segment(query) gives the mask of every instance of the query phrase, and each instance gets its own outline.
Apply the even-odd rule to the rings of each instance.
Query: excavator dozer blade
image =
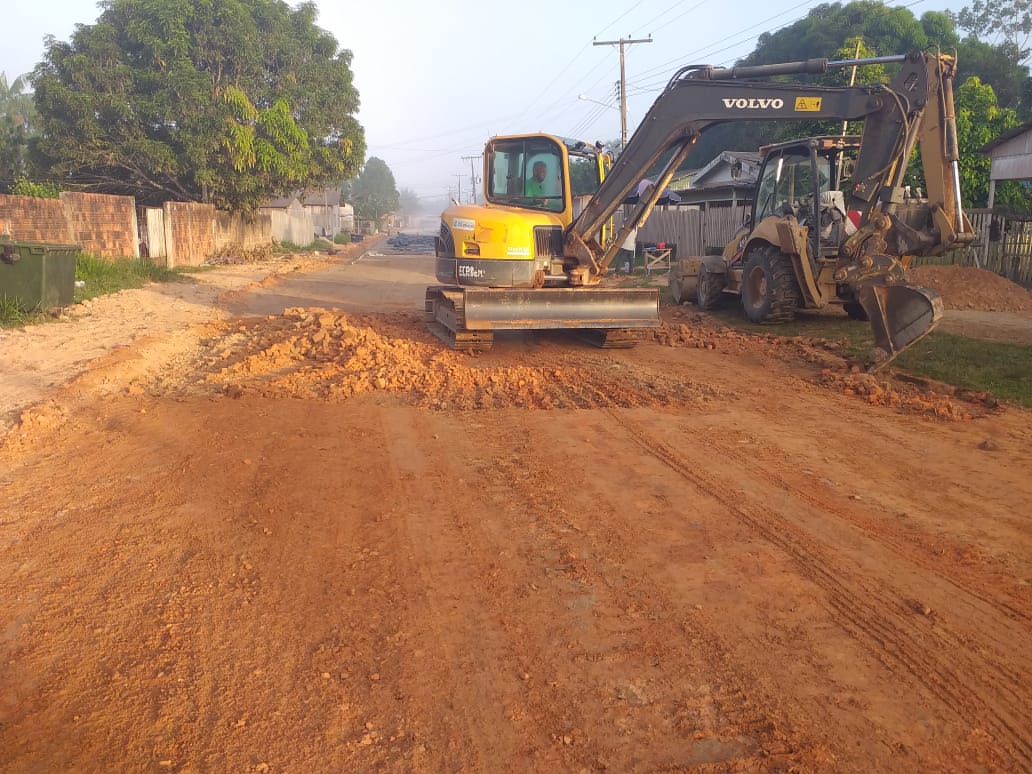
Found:
[[[633,341],[616,332],[629,329],[659,327],[659,290],[593,287],[577,288],[504,289],[472,287],[435,286],[427,288],[426,299],[427,321],[434,332],[457,349],[484,349],[490,346],[491,335],[497,331],[553,330],[558,329],[595,331],[594,342],[601,346],[629,346]]]
[[[874,349],[870,357],[868,371],[874,371],[886,365],[899,354],[933,330],[941,319],[943,311],[942,302],[938,294],[929,289],[903,283],[897,284],[870,283],[860,286],[859,300],[869,318],[874,338]]]

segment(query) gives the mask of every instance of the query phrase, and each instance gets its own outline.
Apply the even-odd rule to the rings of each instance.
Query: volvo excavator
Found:
[[[659,290],[605,287],[602,281],[627,234],[644,222],[699,138],[715,125],[736,121],[863,120],[863,129],[844,202],[829,199],[833,179],[819,168],[817,150],[806,152],[810,178],[792,191],[783,157],[771,179],[769,212],[761,206],[753,217],[763,216],[736,245],[760,267],[745,279],[776,317],[785,317],[793,305],[821,306],[833,299],[869,319],[875,339],[869,367],[879,368],[933,329],[942,315],[942,303],[933,291],[908,284],[903,273],[912,256],[935,254],[973,241],[972,227],[962,211],[952,84],[957,62],[953,56],[916,51],[906,55],[837,61],[814,59],[790,63],[726,68],[688,66],[675,73],[610,169],[589,197],[576,197],[592,147],[546,134],[495,137],[487,143],[484,159],[484,205],[455,205],[444,211],[436,249],[436,285],[426,289],[426,313],[431,328],[457,348],[477,350],[490,346],[494,331],[569,328],[590,332],[601,346],[626,346],[634,340],[626,331],[659,325]],[[891,82],[838,87],[762,79],[825,73],[829,70],[867,64],[896,64],[900,69]],[[726,252],[676,277],[680,290],[692,282],[719,289],[742,284],[743,272]],[[922,210],[903,215],[905,166],[919,142],[928,196]],[[638,199],[615,236],[604,234],[611,217],[647,176],[656,183]],[[857,218],[852,229],[839,228],[835,242],[820,238],[829,207]],[[593,167],[600,173],[607,166],[597,157]]]

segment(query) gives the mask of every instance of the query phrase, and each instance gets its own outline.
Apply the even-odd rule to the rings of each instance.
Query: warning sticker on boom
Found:
[[[795,112],[819,112],[821,109],[822,101],[822,97],[797,97],[795,100]]]

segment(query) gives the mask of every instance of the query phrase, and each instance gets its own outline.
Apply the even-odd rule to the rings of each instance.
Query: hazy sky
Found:
[[[361,100],[359,119],[366,131],[368,155],[385,159],[400,187],[410,188],[423,198],[438,198],[461,183],[464,201],[469,196],[471,164],[461,157],[479,154],[490,135],[540,130],[588,140],[619,140],[620,120],[615,84],[619,81],[619,47],[592,45],[597,41],[652,37],[653,42],[625,47],[628,90],[628,136],[674,71],[684,64],[729,64],[753,50],[758,34],[785,26],[804,16],[818,0],[660,0],[571,2],[567,0],[530,0],[499,2],[488,0],[403,0],[347,3],[318,0],[319,26],[334,34],[340,46],[354,52],[353,69]],[[93,24],[100,12],[94,0],[46,0],[19,4],[17,14],[7,14],[0,66],[10,79],[30,71],[42,56],[45,34],[67,41],[77,24]],[[966,0],[906,0],[887,4],[909,7],[918,18],[927,11],[960,10]]]

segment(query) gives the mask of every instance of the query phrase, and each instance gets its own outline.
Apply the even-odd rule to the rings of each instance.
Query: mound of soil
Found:
[[[928,265],[909,269],[906,276],[910,282],[939,292],[946,309],[1009,312],[1032,312],[1032,292],[1003,277],[986,270],[973,267]]]

